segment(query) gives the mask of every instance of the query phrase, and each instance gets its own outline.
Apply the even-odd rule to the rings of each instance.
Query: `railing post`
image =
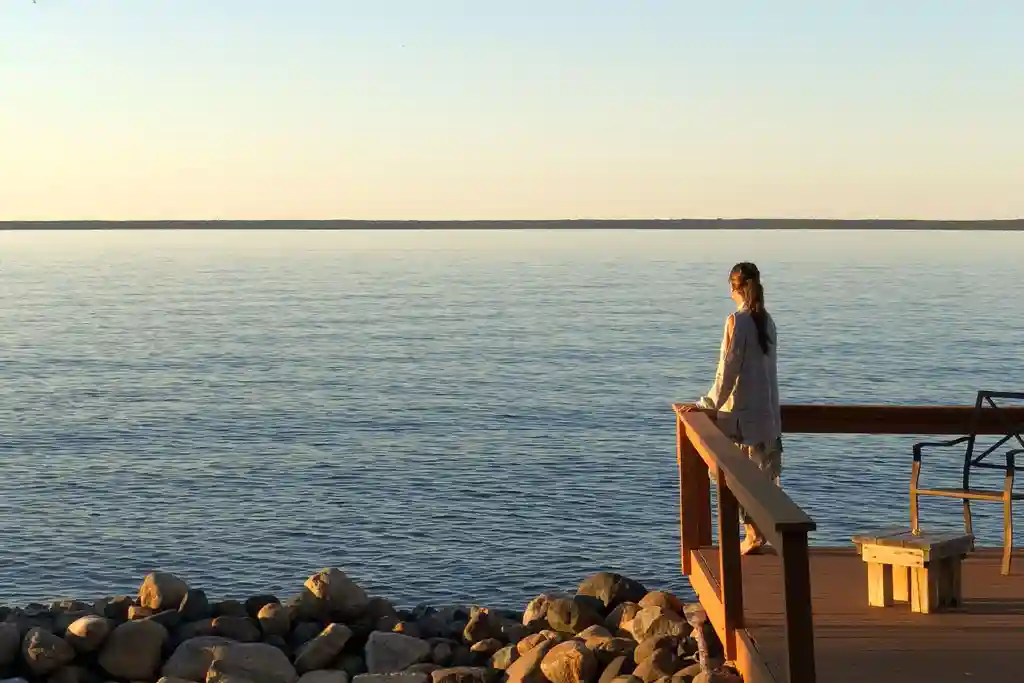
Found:
[[[711,544],[711,522],[710,483],[707,466],[689,440],[682,417],[677,414],[677,459],[680,483],[680,505],[681,568],[684,574],[689,576],[692,570],[690,555],[691,551]]]
[[[717,477],[719,554],[720,566],[719,571],[725,626],[725,638],[723,643],[727,660],[736,660],[736,629],[743,627],[743,594],[739,528],[739,506],[728,485],[725,472],[720,468]]]
[[[786,643],[789,683],[815,683],[816,679],[813,628],[807,532],[783,532],[781,550],[784,587]]]

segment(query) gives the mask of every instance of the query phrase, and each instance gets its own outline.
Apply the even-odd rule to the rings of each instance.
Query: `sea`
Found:
[[[678,494],[672,402],[696,400],[712,384],[724,320],[732,309],[726,277],[734,262],[752,259],[762,270],[767,303],[779,327],[780,382],[783,402],[969,405],[978,389],[1024,391],[1024,232],[743,230],[561,230],[492,231],[0,231],[0,601],[8,604],[131,593],[150,570],[172,571],[215,597],[298,593],[305,578],[322,567],[340,567],[374,594],[403,605],[465,603],[518,608],[541,591],[570,590],[596,570],[618,571],[653,587],[690,594],[679,569]],[[787,493],[817,521],[814,545],[846,546],[859,530],[907,523],[912,436],[787,435],[782,483]],[[922,517],[930,526],[954,529],[961,523],[959,502],[926,498]],[[1001,545],[1000,505],[977,504],[976,529],[981,545]],[[936,485],[957,481],[960,453],[951,451],[926,461],[924,481]]]

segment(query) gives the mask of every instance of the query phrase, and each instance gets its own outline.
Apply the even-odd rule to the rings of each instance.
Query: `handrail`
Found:
[[[965,435],[971,432],[975,406],[928,406],[787,404],[781,407],[783,433],[907,434],[918,435]],[[999,410],[985,409],[981,411],[975,433],[989,435],[1005,433],[1005,426],[999,416],[1024,425],[1024,406],[1001,406]]]
[[[715,425],[709,413],[676,403],[677,457],[680,485],[680,523],[681,565],[724,644],[727,658],[736,662],[747,683],[778,682],[769,672],[744,627],[742,574],[738,517],[741,505],[781,555],[785,620],[788,683],[816,683],[807,532],[815,530],[815,522],[781,489],[773,485]],[[1024,425],[1024,407],[1002,407],[975,415],[974,406],[824,405],[790,404],[781,406],[783,433],[958,435],[1004,434],[1005,420]],[[717,579],[699,550],[712,543],[710,483],[712,474],[718,490],[719,569]]]

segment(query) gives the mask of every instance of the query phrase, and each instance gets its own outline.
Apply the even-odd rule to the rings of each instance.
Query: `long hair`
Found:
[[[767,354],[773,341],[768,332],[768,315],[765,308],[763,288],[760,281],[760,273],[756,265],[750,262],[742,262],[735,265],[730,272],[730,281],[734,290],[740,293],[746,308],[750,313],[756,326],[758,341],[763,353]]]

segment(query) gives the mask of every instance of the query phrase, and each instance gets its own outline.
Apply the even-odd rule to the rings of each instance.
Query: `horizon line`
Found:
[[[909,219],[753,218],[685,218],[603,219],[578,218],[572,219],[236,219],[12,220],[0,221],[0,231],[127,230],[270,230],[300,227],[309,230],[409,230],[525,230],[568,226],[575,229],[698,230],[820,230],[838,229],[968,231],[1024,231],[1024,218],[1004,219]]]

